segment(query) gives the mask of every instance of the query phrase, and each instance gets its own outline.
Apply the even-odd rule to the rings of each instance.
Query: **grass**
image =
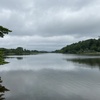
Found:
[[[6,64],[10,62],[6,62],[4,59],[5,58],[0,58],[0,65]]]

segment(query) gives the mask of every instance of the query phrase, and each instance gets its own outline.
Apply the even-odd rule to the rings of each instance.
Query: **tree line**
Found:
[[[54,51],[60,53],[69,53],[73,54],[82,53],[99,53],[100,51],[100,38],[98,39],[90,39],[82,41],[77,42],[79,43],[74,43],[70,45],[68,45],[59,50]]]
[[[18,47],[14,49],[12,49],[0,48],[0,52],[2,52],[2,55],[6,56],[7,55],[27,55],[41,53],[46,53],[48,52],[44,51],[30,50],[25,49],[22,47]]]

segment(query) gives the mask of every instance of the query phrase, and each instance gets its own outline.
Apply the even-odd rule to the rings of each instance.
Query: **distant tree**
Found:
[[[2,37],[3,38],[5,34],[8,34],[9,32],[13,32],[12,31],[2,26],[0,26],[0,37]]]
[[[23,53],[23,48],[21,47],[17,47],[15,51],[15,54],[18,55],[22,55]]]

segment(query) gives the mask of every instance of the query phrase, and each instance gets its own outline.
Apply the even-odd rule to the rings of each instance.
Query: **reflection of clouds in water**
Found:
[[[68,71],[72,70],[76,70],[74,64],[69,62],[65,62],[67,61],[63,60],[63,56],[60,54],[41,54],[37,55],[23,56],[22,55],[23,59],[19,60],[15,59],[5,59],[10,62],[9,64],[5,65],[2,67],[1,67],[0,71],[7,71],[14,70],[12,71],[19,70],[39,70],[46,69],[61,70],[68,70]],[[16,55],[15,57],[17,57]],[[20,57],[19,55],[18,57]]]
[[[13,71],[20,71],[21,70],[26,71],[24,70],[29,71],[31,70],[36,71],[46,69],[60,70],[73,71],[77,71],[77,69],[74,69],[74,65],[73,67],[62,67],[64,68],[54,66],[53,68],[53,66],[47,67],[48,66],[43,67],[39,66],[40,67],[35,66],[38,68],[32,67],[34,68],[26,66],[21,66],[21,68],[16,69],[18,68],[10,68],[12,69],[5,67],[6,68],[1,68],[0,72],[5,71],[5,72],[8,71],[12,70]],[[25,69],[25,67],[26,67],[26,68]]]
[[[20,71],[21,70],[25,71],[23,70],[28,70],[26,71],[31,70],[36,71],[44,69],[48,69],[59,70],[65,70],[70,71],[74,71],[78,70],[74,68],[76,67],[72,64],[68,65],[69,66],[65,65],[64,66],[58,65],[50,65],[52,66],[48,65],[47,66],[45,65],[41,65],[43,64],[39,65],[34,65],[36,66],[32,65],[34,66],[30,65],[32,66],[27,65],[23,65],[13,66],[5,66],[0,69],[1,73],[3,71],[12,71],[10,70],[14,71],[19,70]]]
[[[80,72],[72,72],[74,71],[69,72],[56,70],[51,70],[47,69],[49,70],[31,71],[17,71],[5,72],[5,73],[1,72],[3,78],[7,87],[12,91],[5,96],[8,98],[7,100],[43,100],[79,100],[99,100],[100,96],[99,94],[100,92],[100,84],[99,86],[100,81],[100,77],[95,74],[93,76],[93,73],[87,71],[87,72],[82,71]],[[5,75],[6,74],[6,77]]]
[[[64,60],[67,58],[78,58],[79,56],[56,54],[39,54],[41,55],[23,56],[24,59],[23,60],[11,59],[7,59],[10,63],[6,65],[1,66],[0,70],[0,74],[3,78],[5,86],[10,89],[10,93],[7,93],[6,96],[7,100],[99,100],[100,98],[100,94],[99,96],[100,90],[100,74],[98,70],[86,70],[82,68],[79,68],[80,65]],[[82,55],[81,58],[83,57]]]

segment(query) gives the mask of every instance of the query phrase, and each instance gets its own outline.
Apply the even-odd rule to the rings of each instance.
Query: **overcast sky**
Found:
[[[10,33],[3,38],[4,39],[0,38],[0,47],[13,48],[15,48],[19,46],[23,47],[27,49],[47,50],[51,51],[52,50],[60,49],[65,46],[74,42],[78,42],[78,41],[87,39],[92,38],[98,38],[99,35],[100,37],[100,0],[0,0],[0,25],[1,25],[10,29],[14,32]]]

